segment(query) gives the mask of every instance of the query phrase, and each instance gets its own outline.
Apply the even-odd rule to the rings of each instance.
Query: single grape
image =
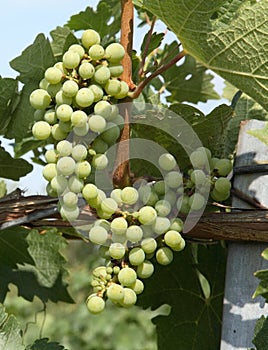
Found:
[[[178,196],[179,195],[183,194],[184,188],[183,190],[183,186],[182,185],[181,190],[183,192],[178,192],[178,194],[178,195],[177,195],[174,191],[170,190],[169,189],[163,197],[162,195],[162,199],[163,199],[169,202],[172,207],[174,207],[176,205],[177,199]],[[178,188],[177,190],[178,191]]]
[[[84,186],[84,184],[83,180],[78,178],[76,175],[72,175],[68,180],[68,184],[69,190],[75,193],[80,193],[82,190]]]
[[[143,235],[143,231],[141,227],[137,225],[131,225],[127,228],[126,233],[126,237],[129,241],[134,243],[138,242],[142,239]]]
[[[122,190],[118,188],[116,188],[112,190],[110,194],[110,197],[114,199],[117,203],[119,205],[123,204],[122,203],[121,196],[121,192]]]
[[[85,53],[85,51],[83,47],[84,46],[82,46],[78,44],[73,44],[69,47],[68,51],[69,51],[73,52],[71,51],[78,53],[78,54],[80,58],[81,59],[82,59]]]
[[[153,238],[148,237],[148,238],[143,239],[141,243],[141,247],[147,255],[148,254],[154,253],[157,247],[157,243],[155,239]]]
[[[135,283],[132,285],[128,287],[132,289],[133,289],[133,290],[136,294],[137,295],[141,294],[144,290],[144,285],[142,281],[140,279],[136,279]]]
[[[165,244],[174,250],[178,251],[183,249],[185,245],[184,239],[182,237],[180,233],[172,229],[172,230],[167,231],[164,236],[164,240]]]
[[[76,164],[73,158],[68,156],[63,156],[65,157],[60,158],[57,163],[57,171],[61,174],[65,176],[66,176],[70,175],[74,173]]]
[[[132,306],[136,303],[137,299],[137,298],[136,294],[134,290],[130,288],[124,288],[124,295],[123,299],[120,303],[120,305],[126,308],[128,308]]]
[[[152,225],[155,220],[157,216],[157,213],[155,209],[150,206],[145,206],[141,208],[138,213],[139,213],[138,218],[141,224],[148,225]]]
[[[176,188],[177,188],[183,185],[183,177],[182,173],[175,171],[171,171],[166,174],[164,179],[165,183],[168,187],[173,189]]]
[[[117,243],[112,243],[109,248],[109,253],[112,258],[117,259],[122,259],[124,257],[125,253],[126,250],[124,245],[120,243],[116,242]]]
[[[200,149],[193,151],[190,156],[190,160],[194,168],[202,169],[207,167],[209,164],[209,160],[207,154],[207,152],[203,149]]]
[[[167,247],[162,247],[158,249],[156,253],[156,259],[158,263],[162,265],[166,265],[170,264],[173,260],[173,253],[171,249]]]
[[[186,195],[182,195],[184,196],[179,197],[176,204],[178,211],[184,214],[185,214],[189,213],[190,209],[189,201],[189,197]]]
[[[221,193],[229,193],[231,188],[231,184],[230,180],[224,177],[219,177],[215,182],[215,190]]]
[[[63,94],[67,97],[72,97],[76,96],[77,92],[78,92],[79,88],[78,84],[74,81],[72,80],[68,80],[64,82],[62,86],[62,90]]]
[[[118,63],[121,61],[125,54],[125,50],[123,46],[121,44],[117,43],[113,43],[109,45],[108,45],[105,50],[105,56],[108,61],[112,63]]]
[[[70,121],[66,122],[59,121],[58,125],[59,125],[60,130],[67,135],[72,129],[72,126]]]
[[[110,64],[108,68],[109,68],[111,75],[111,77],[118,77],[123,73],[123,69],[124,70],[122,65],[120,64],[114,63],[116,64]]]
[[[83,161],[77,162],[75,168],[75,174],[76,174],[78,178],[86,178],[90,175],[91,171],[91,166],[89,162],[85,160]]]
[[[86,80],[92,78],[95,72],[95,68],[94,67],[91,63],[87,62],[83,62],[79,67],[79,69],[78,71],[81,78]]]
[[[86,159],[87,155],[88,154],[87,149],[84,145],[80,144],[76,144],[72,149],[72,153],[71,153],[74,160],[78,162]]]
[[[82,44],[87,50],[90,46],[96,45],[94,44],[99,44],[101,39],[100,40],[100,35],[95,30],[91,29],[88,29],[84,31],[81,38]]]
[[[102,202],[101,204],[101,208],[104,212],[112,214],[114,214],[118,208],[117,202],[114,199],[110,198],[105,198]],[[111,225],[112,227],[112,222]]]
[[[62,218],[65,220],[70,221],[70,222],[76,220],[78,218],[79,214],[79,208],[77,207],[70,207],[63,204],[60,209],[60,213]]]
[[[219,159],[215,164],[214,169],[216,169],[219,175],[222,176],[226,176],[231,172],[233,165],[232,167],[232,162],[228,159]]]
[[[46,89],[49,94],[52,97],[50,98],[55,98],[56,94],[60,91],[62,87],[62,83],[59,83],[55,84],[48,84],[47,89]]]
[[[69,156],[72,152],[72,145],[69,141],[65,140],[61,140],[63,141],[59,141],[56,147],[56,149],[58,153],[58,155],[62,157],[67,156]]]
[[[70,121],[71,120],[71,116],[73,112],[73,110],[71,106],[67,104],[62,104],[58,106],[56,110],[56,114],[58,119],[64,122]]]
[[[109,79],[105,85],[104,88],[107,94],[111,96],[115,96],[115,95],[119,94],[119,93],[121,89],[121,85],[119,80],[115,79]]]
[[[48,138],[50,136],[51,132],[51,127],[47,122],[43,121],[39,121],[35,123],[32,128],[32,133],[35,138],[39,140],[44,140]]]
[[[93,184],[86,184],[83,189],[82,192],[83,197],[88,201],[91,200],[98,197],[98,191],[97,186],[96,186]]]
[[[176,218],[171,221],[170,230],[174,230],[180,232],[183,230],[183,221],[181,220],[182,219]]]
[[[30,95],[29,100],[30,98],[30,103],[33,108],[36,109],[44,110],[44,109],[48,108],[51,102],[51,97],[47,91],[42,89],[35,89]]]
[[[160,235],[164,233],[169,229],[170,225],[170,220],[168,218],[164,217],[157,217],[153,225],[152,224],[152,228],[155,234]]]
[[[94,79],[96,83],[103,85],[107,83],[110,78],[110,71],[108,67],[103,66],[99,66],[95,68]]]
[[[94,97],[94,102],[100,101],[102,99],[103,95],[103,90],[101,86],[96,84],[93,84],[88,87],[93,93]]]
[[[105,301],[99,296],[95,295],[91,295],[87,300],[86,304],[88,309],[90,313],[94,314],[98,314],[102,312],[104,310],[105,306]]]
[[[94,99],[94,95],[92,91],[89,88],[85,87],[80,89],[79,89],[75,97],[75,102],[81,107],[86,108],[84,107],[88,107],[93,104]]]
[[[163,153],[159,158],[158,162],[160,167],[165,171],[169,171],[173,170],[176,166],[177,164],[176,160],[172,154],[168,153]]]
[[[100,226],[95,226],[91,228],[89,232],[89,238],[91,242],[97,244],[101,245],[105,243],[106,243],[108,237],[108,233],[106,229]]]
[[[166,188],[165,181],[161,180],[156,182],[155,182],[153,186],[153,190],[155,191],[158,196],[161,196],[165,194],[166,190]]]
[[[141,264],[145,259],[145,254],[143,249],[138,247],[134,247],[136,248],[132,248],[129,253],[129,261],[132,265],[137,266]]]
[[[195,184],[196,187],[200,187],[207,181],[207,177],[203,170],[199,169],[194,169],[196,170],[193,170],[190,176],[191,181]]]
[[[159,198],[156,192],[152,191],[151,192],[151,188],[150,191],[144,193],[142,197],[140,196],[143,203],[147,205],[148,206],[154,206],[155,204],[159,199]]]
[[[89,48],[88,53],[92,60],[98,60],[102,59],[105,53],[105,52],[104,48],[100,45],[99,44],[95,44],[93,45]]]
[[[128,227],[128,223],[126,219],[122,217],[118,217],[114,219],[113,219],[111,223],[111,231],[116,234],[119,235],[123,235],[125,234]],[[117,207],[117,203],[115,201],[116,205]]]
[[[44,121],[45,121],[51,125],[55,124],[57,121],[57,119],[56,114],[54,109],[48,109],[50,110],[46,110],[43,117]]]
[[[100,133],[104,130],[106,126],[106,122],[104,118],[102,116],[98,115],[91,115],[88,120],[88,124],[90,129],[94,132]]]
[[[193,193],[189,198],[189,205],[191,209],[192,210],[197,211],[203,208],[205,205],[206,204],[204,196],[198,193]]]
[[[71,114],[71,121],[73,126],[80,128],[86,125],[86,124],[88,120],[87,114],[83,111],[79,110],[75,111]]]
[[[116,94],[113,96],[117,99],[121,99],[125,98],[128,94],[129,90],[129,85],[124,81],[120,81],[120,91]]]
[[[137,267],[137,275],[138,277],[143,279],[151,277],[154,271],[154,266],[150,261],[146,260],[144,262]]]
[[[49,150],[48,149],[45,153],[45,158],[47,163],[56,163],[58,158],[57,152],[53,149]]]
[[[72,208],[77,206],[78,201],[78,197],[76,193],[69,191],[64,194],[62,199],[64,206]]]
[[[39,88],[45,90],[47,90],[48,85],[49,85],[48,81],[44,78],[39,82]]]
[[[137,202],[139,198],[139,194],[137,190],[133,187],[128,186],[124,188],[123,187],[121,194],[121,196],[122,202],[128,205],[132,205],[136,203]]]
[[[126,267],[121,269],[118,275],[118,279],[121,285],[126,286],[126,287],[131,286],[134,282],[135,284],[136,278],[137,280],[137,275],[135,270],[129,267]]]
[[[169,215],[169,214],[171,211],[171,206],[169,202],[165,200],[160,200],[155,203],[155,209],[157,212],[158,216],[163,217]]]
[[[124,289],[121,285],[114,283],[112,283],[107,289],[106,296],[107,294],[108,299],[115,303],[117,303],[123,300],[124,296]]]
[[[80,57],[78,53],[72,50],[68,51],[66,51],[63,55],[62,61],[65,68],[69,69],[73,69],[77,67],[79,65],[80,61]]]
[[[87,135],[89,130],[89,127],[87,123],[82,126],[80,128],[79,126],[75,126],[73,127],[73,131],[76,136],[82,137]]]
[[[93,157],[92,162],[93,167],[94,167],[99,170],[102,170],[106,168],[108,164],[108,159],[106,155],[104,154],[97,154]]]
[[[94,113],[103,117],[107,120],[109,120],[109,118],[112,112],[112,105],[107,101],[102,100],[102,101],[97,102],[94,106]]]
[[[45,165],[42,172],[43,176],[47,181],[51,181],[57,174],[57,170],[56,165],[55,163],[50,163]]]
[[[65,176],[60,175],[56,175],[51,181],[50,183],[53,190],[54,191],[60,195],[61,194],[64,192],[68,185],[68,182]]]
[[[52,136],[55,140],[60,141],[66,139],[67,135],[67,133],[63,131],[58,123],[52,126],[51,132]]]
[[[110,145],[114,144],[119,137],[120,135],[120,129],[117,125],[112,122],[108,122],[106,125],[106,127],[102,133],[101,132],[101,137],[106,143]]]
[[[105,153],[108,149],[108,147],[107,143],[103,141],[100,137],[96,137],[91,145],[94,150],[97,154],[101,154]]]
[[[72,97],[68,97],[65,95],[64,94],[62,90],[61,90],[57,92],[55,96],[55,100],[58,107],[59,106],[63,104],[71,105],[72,103]]]
[[[47,69],[46,68],[45,74],[44,76],[48,83],[52,84],[56,84],[60,82],[62,78],[62,71],[59,69],[55,67],[51,67]]]
[[[230,191],[222,192],[217,191],[214,187],[210,194],[212,198],[216,201],[224,201],[228,199],[230,195]]]

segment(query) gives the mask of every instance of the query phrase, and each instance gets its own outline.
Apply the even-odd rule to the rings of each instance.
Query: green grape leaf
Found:
[[[55,56],[60,56],[73,44],[77,44],[78,42],[77,38],[74,35],[71,30],[67,27],[63,27],[57,26],[56,29],[52,30],[50,34],[53,40],[51,44],[52,49]]]
[[[20,73],[18,79],[23,83],[36,82],[37,85],[43,77],[45,70],[49,67],[54,65],[55,59],[51,47],[49,40],[42,34],[38,34],[33,44],[29,46],[22,52],[21,56],[14,58],[10,63],[12,68]]]
[[[20,99],[16,109],[15,110],[12,115],[12,118],[9,124],[8,129],[6,133],[6,137],[11,139],[14,138],[18,141],[21,141],[22,139],[31,135],[31,128],[30,128],[33,123],[34,114],[34,110],[29,102],[29,97],[32,91],[39,86],[34,82],[24,85],[20,93]]]
[[[13,180],[19,180],[19,179],[27,174],[32,171],[33,167],[30,163],[23,159],[16,159],[12,158],[10,154],[6,152],[4,148],[0,146],[0,165],[1,163],[0,172],[0,177],[1,177]]]
[[[11,117],[11,113],[14,99],[17,94],[18,84],[17,80],[10,78],[0,78],[0,133],[3,135],[10,121]]]
[[[1,350],[25,350],[25,347],[23,345],[23,340],[21,336],[21,329],[16,318],[12,315],[10,315],[6,314],[3,305],[0,305],[0,346]]]
[[[153,33],[150,39],[150,41],[148,45],[146,54],[148,55],[154,50],[159,47],[164,37],[164,33]],[[141,50],[141,56],[145,55],[144,54],[144,51],[146,46],[148,37],[148,32],[144,37],[140,50]]]
[[[161,266],[155,263],[155,272],[148,280],[144,280],[145,284],[145,290],[139,297],[139,303],[145,308],[150,306],[154,309],[163,304],[168,304],[172,307],[169,316],[158,316],[153,320],[157,327],[158,343],[158,350],[163,350],[167,349],[171,350],[184,349],[199,350],[201,349],[212,350],[218,349],[220,344],[222,304],[223,300],[226,253],[219,243],[217,246],[199,246],[197,253],[198,266],[189,245],[183,252],[175,253],[173,262],[167,266]],[[205,286],[205,295],[203,292],[198,272],[200,272],[210,286],[210,292]]]
[[[249,132],[247,133],[255,137],[265,144],[266,145],[268,145],[268,124],[266,123],[264,127],[260,129],[254,129],[246,131]]]
[[[117,0],[109,1],[103,0],[98,3],[96,11],[92,7],[87,7],[86,10],[72,16],[71,17],[67,24],[69,28],[76,31],[81,30],[85,30],[91,28],[97,31],[104,42],[108,40],[104,37],[114,38],[116,33],[118,33],[120,26],[120,4]]]
[[[157,0],[143,0],[144,7],[160,18],[168,27],[172,31],[176,34],[183,46],[184,50],[200,62],[207,68],[212,70],[230,82],[239,89],[246,93],[267,109],[268,107],[268,96],[267,92],[268,86],[266,56],[267,58],[268,30],[267,24],[268,14],[268,1],[220,0],[216,0],[212,2],[206,1],[194,0],[190,2],[186,2],[183,0],[167,0],[163,1]]]
[[[266,317],[262,316],[257,322],[254,331],[254,338],[252,341],[252,343],[256,346],[257,350],[266,350],[268,347],[268,317]]]
[[[26,350],[64,350],[65,348],[65,347],[56,342],[49,342],[49,339],[47,338],[43,338],[35,341],[33,345],[27,346]]]
[[[38,148],[41,147],[45,146],[47,142],[42,140],[37,140],[32,137],[29,138],[25,139],[24,139],[20,142],[15,143],[14,148],[15,157],[18,158],[25,154]]]
[[[214,90],[214,84],[211,82],[214,77],[212,74],[208,73],[206,68],[200,64],[196,62],[194,58],[190,56],[186,56],[185,60],[183,64],[178,66],[174,65],[163,73],[161,74],[165,80],[164,83],[166,89],[172,94],[167,96],[167,100],[170,102],[180,102],[187,101],[192,103],[205,102],[210,99],[219,99],[220,96]]]

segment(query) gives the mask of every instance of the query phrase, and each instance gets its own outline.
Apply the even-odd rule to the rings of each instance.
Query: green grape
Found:
[[[230,180],[224,177],[219,177],[215,182],[215,190],[221,193],[229,193],[231,188],[231,184]]]
[[[89,232],[89,238],[92,243],[101,245],[105,243],[106,243],[108,237],[108,233],[106,229],[100,226],[95,226],[91,228]]]
[[[133,285],[129,286],[136,294],[137,295],[141,294],[144,290],[144,286],[143,282],[139,279],[136,279],[135,283]]]
[[[91,63],[87,62],[83,62],[79,67],[79,69],[78,71],[81,78],[86,80],[92,78],[95,72],[95,68],[94,67]]]
[[[71,191],[75,193],[80,193],[82,190],[84,186],[84,184],[83,180],[79,179],[76,175],[72,175],[69,179],[68,182],[68,186],[70,190]]]
[[[113,219],[111,223],[111,231],[116,234],[119,235],[123,235],[125,234],[128,227],[128,223],[126,219],[122,217],[118,217],[114,219]],[[116,205],[118,204],[115,201]]]
[[[173,253],[171,249],[167,247],[162,247],[158,249],[156,253],[156,259],[158,263],[162,265],[166,265],[170,264],[173,260]]]
[[[62,157],[71,155],[72,151],[72,145],[69,141],[65,140],[61,140],[63,141],[59,141],[56,147],[56,149],[58,153],[58,155]]]
[[[117,125],[112,122],[107,122],[105,130],[101,133],[101,137],[107,144],[111,145],[114,144],[119,137],[120,135],[120,129]]]
[[[116,212],[118,208],[117,202],[114,199],[110,198],[106,198],[102,201],[101,205],[101,209],[105,212],[112,214]],[[112,226],[112,223],[111,224]]]
[[[59,69],[55,67],[51,67],[47,69],[46,70],[44,76],[48,83],[53,84],[57,84],[61,81],[62,77],[62,71]]]
[[[60,141],[66,139],[67,135],[67,133],[62,130],[59,125],[60,124],[54,124],[51,129],[51,133],[53,138],[58,141]]]
[[[83,189],[82,192],[82,194],[86,201],[88,201],[97,198],[98,194],[98,188],[93,184],[86,184]]]
[[[176,166],[177,164],[176,160],[172,154],[168,153],[163,153],[159,158],[158,162],[160,167],[165,171],[169,171],[173,170]]]
[[[51,127],[47,122],[43,121],[39,121],[35,123],[32,128],[32,133],[35,138],[39,140],[44,140],[48,138],[50,136],[51,132]]]
[[[113,272],[115,275],[119,275],[118,274],[120,271],[121,270],[119,266],[114,266],[113,268]]]
[[[56,163],[58,158],[57,152],[53,149],[49,150],[48,149],[45,153],[45,159],[47,163]]]
[[[82,127],[78,127],[78,126],[73,127],[73,131],[75,134],[76,135],[80,137],[86,136],[88,134],[89,128],[88,124],[83,125]]]
[[[91,166],[89,162],[85,160],[83,161],[77,162],[75,168],[75,173],[78,177],[79,178],[86,178],[90,175],[91,171]]]
[[[97,197],[93,198],[87,201],[89,202],[87,203],[91,204],[89,205],[95,208],[99,208],[101,204],[101,202],[106,198],[106,194],[102,191],[103,190],[97,189]]]
[[[71,105],[72,103],[72,97],[69,97],[65,95],[64,94],[62,90],[61,90],[57,92],[55,96],[55,100],[58,107],[59,106],[63,104]]]
[[[116,242],[117,243],[112,243],[109,248],[109,252],[110,256],[114,259],[122,259],[124,257],[125,253],[126,250],[124,245],[120,243]]]
[[[189,202],[188,202],[191,209],[192,210],[197,211],[203,208],[205,205],[206,204],[204,196],[198,193],[193,193],[189,198]]]
[[[103,91],[102,87],[96,84],[93,84],[88,87],[93,93],[94,97],[94,102],[100,101],[102,99],[103,95]]]
[[[155,209],[150,206],[144,206],[139,210],[138,219],[139,220],[141,224],[146,225],[152,225],[155,220],[157,216],[157,213]]]
[[[170,225],[170,220],[168,218],[164,217],[157,217],[153,225],[152,224],[152,228],[155,234],[160,235],[167,231],[169,229]]]
[[[228,159],[219,159],[215,164],[214,169],[216,169],[219,175],[222,176],[226,176],[231,172],[233,165],[232,167],[232,162]]]
[[[165,182],[162,180],[155,182],[153,186],[153,190],[155,191],[157,195],[161,196],[165,194],[166,190]]]
[[[108,164],[108,159],[106,155],[104,154],[97,154],[93,157],[92,162],[93,167],[94,167],[99,170],[102,170],[106,168]]]
[[[87,87],[79,89],[75,97],[75,101],[79,106],[83,108],[88,107],[93,104],[94,99],[94,95],[92,91],[88,88]]]
[[[60,209],[60,214],[63,219],[71,222],[77,219],[79,215],[79,208],[77,207],[71,207],[71,208],[67,206],[63,205],[62,205]]]
[[[128,287],[129,286],[133,285],[133,282],[134,284],[137,278],[137,275],[135,270],[129,267],[125,267],[121,269],[118,275],[118,279],[121,285]]]
[[[60,91],[62,87],[62,83],[57,83],[59,84],[48,84],[47,89],[46,89],[49,94],[52,97],[50,98],[55,98],[56,94]]]
[[[65,122],[59,121],[58,126],[59,124],[59,130],[60,128],[61,132],[65,133],[66,136],[72,129],[72,125],[70,121],[69,122]]]
[[[62,194],[64,192],[68,185],[68,182],[65,176],[60,175],[56,175],[50,182],[52,190],[59,194]]]
[[[110,78],[110,71],[107,67],[103,66],[99,66],[95,68],[94,79],[96,83],[103,85],[107,83],[107,82]]]
[[[46,191],[49,196],[54,197],[58,197],[58,193],[52,189],[51,185],[49,182],[46,187]]]
[[[86,304],[88,309],[90,313],[94,314],[98,314],[102,312],[104,310],[105,306],[105,301],[99,296],[95,295],[91,295],[87,300]]]
[[[39,88],[45,90],[47,90],[48,85],[49,85],[48,81],[44,78],[39,82]]]
[[[155,208],[159,217],[160,215],[161,217],[169,215],[169,214],[171,211],[171,206],[169,202],[165,200],[159,200],[159,201],[155,203]]]
[[[79,88],[78,84],[74,81],[72,80],[68,80],[64,82],[62,86],[62,90],[63,94],[67,97],[72,97],[76,96],[77,92],[78,92]]]
[[[91,145],[95,152],[97,153],[101,153],[101,154],[105,153],[108,149],[108,147],[107,143],[105,143],[102,139],[98,137],[98,138],[95,139]]]
[[[123,189],[122,188],[121,196],[122,202],[128,205],[132,205],[136,203],[137,202],[139,198],[139,194],[137,190],[133,187],[128,186]]]
[[[100,35],[95,30],[91,29],[88,29],[84,31],[81,38],[82,44],[87,50],[90,46],[96,45],[94,44],[99,44],[101,39],[100,40]]]
[[[128,288],[124,288],[124,295],[123,299],[120,303],[120,305],[126,308],[128,308],[132,306],[136,303],[137,299],[136,293],[135,293],[133,289]]]
[[[71,121],[73,126],[76,127],[80,128],[86,125],[88,118],[87,114],[83,111],[79,110],[75,111],[71,114]]]
[[[84,49],[81,45],[77,44],[73,44],[69,47],[68,51],[72,51],[78,53],[78,54],[80,58],[81,60],[85,54],[85,50]]]
[[[182,219],[176,218],[171,221],[170,230],[174,230],[180,232],[183,230],[183,221],[181,220]]]
[[[125,119],[119,115],[119,110],[117,106],[118,105],[112,104],[111,107],[111,112],[109,118],[109,120],[112,120],[116,125],[118,121],[116,120],[115,122],[114,119],[117,119],[118,115],[119,117]]]
[[[73,112],[73,110],[71,106],[67,104],[62,104],[58,106],[56,110],[56,114],[58,119],[64,122],[70,121],[71,120],[71,116]]]
[[[201,148],[198,149],[192,152],[190,156],[190,160],[194,168],[203,169],[201,168],[207,167],[207,166],[209,163],[209,161],[206,150]]]
[[[137,267],[137,275],[138,277],[143,279],[151,277],[154,271],[154,266],[150,261],[146,260],[144,262]]]
[[[210,194],[212,198],[216,201],[224,201],[228,199],[230,195],[230,191],[222,192],[217,191],[214,187]]]
[[[177,199],[177,195],[174,191],[170,190],[166,192],[166,193],[163,197],[163,199],[169,202],[172,207],[175,206]],[[184,190],[182,186],[182,191]]]
[[[119,80],[115,79],[109,79],[105,85],[104,88],[107,94],[111,96],[115,96],[115,95],[119,94],[119,93],[121,89],[121,85]]]
[[[65,70],[67,69],[63,66],[63,62],[61,61],[57,62],[54,64],[54,67],[60,70],[62,70],[60,71],[64,74],[68,74],[68,70]]]
[[[110,259],[109,248],[108,246],[101,245],[98,250],[98,252],[101,258],[102,258],[106,260]]]
[[[157,243],[155,239],[149,237],[144,239],[143,239],[141,243],[141,247],[147,255],[148,254],[154,253],[157,247]]]
[[[47,112],[44,110],[38,110],[40,109],[34,111],[34,121],[40,121],[44,119],[44,114]]]
[[[54,163],[50,163],[45,165],[42,172],[43,176],[47,181],[51,181],[53,177],[55,177],[57,175],[57,171],[56,164]]]
[[[106,296],[107,294],[108,299],[115,303],[118,303],[123,300],[124,296],[124,289],[121,285],[114,283],[112,283],[107,289]]]
[[[137,225],[131,225],[127,228],[126,233],[126,237],[129,241],[134,243],[138,242],[142,239],[143,235],[143,231],[141,227]]]
[[[76,193],[70,191],[64,194],[62,199],[64,206],[72,208],[77,206],[78,201],[78,197]]]
[[[143,249],[138,247],[134,247],[136,248],[132,248],[129,253],[129,261],[132,265],[137,266],[141,264],[145,259],[145,254]]]
[[[182,195],[184,196],[179,197],[176,204],[178,211],[184,214],[185,214],[189,213],[190,209],[189,201],[189,197],[186,195]]]
[[[105,53],[105,52],[104,48],[100,45],[98,44],[94,44],[89,48],[88,53],[92,60],[99,60],[103,58]]]
[[[159,199],[158,194],[157,196],[156,192],[150,190],[150,193],[148,190],[148,193],[144,193],[144,194],[141,198],[142,202],[148,206],[154,206],[155,204]]]
[[[105,278],[107,274],[106,270],[106,266],[100,266],[98,267],[97,267],[93,270],[92,275],[97,278],[104,279],[105,279]]]
[[[106,126],[106,122],[104,118],[102,116],[98,115],[91,115],[88,120],[88,124],[90,129],[94,132],[100,133],[104,130]]]
[[[180,233],[172,229],[165,233],[164,238],[164,240],[165,244],[171,248],[176,251],[179,251],[185,248],[185,242]]]
[[[109,68],[111,75],[111,77],[118,77],[123,73],[123,69],[124,70],[122,65],[117,63],[113,64],[110,64],[108,68]]]
[[[203,170],[197,169],[196,169],[192,171],[190,177],[191,181],[196,185],[194,186],[200,187],[207,181],[207,177]]]
[[[105,50],[105,56],[108,61],[112,63],[118,63],[121,61],[125,54],[125,50],[123,46],[121,44],[117,43],[113,43],[109,45],[108,45]]]
[[[72,50],[68,51],[67,51],[63,54],[62,63],[63,61],[63,66],[68,69],[73,69],[77,67],[79,65],[80,61],[80,57],[78,53]]]
[[[87,149],[84,145],[80,144],[77,144],[79,145],[75,145],[72,149],[72,151],[71,153],[74,160],[78,162],[86,159],[87,155],[88,154]]]
[[[164,179],[165,183],[168,187],[173,189],[182,186],[183,182],[183,175],[179,172],[175,171],[171,171],[166,174]]]
[[[46,110],[43,117],[44,121],[45,121],[51,125],[55,124],[57,121],[57,119],[56,114],[54,109],[48,109],[50,110]]]
[[[65,157],[60,158],[57,163],[57,169],[59,173],[65,176],[66,176],[70,175],[74,173],[76,164],[73,158],[68,156],[63,156]]]
[[[51,97],[48,92],[42,89],[36,89],[31,93],[29,98],[31,106],[35,109],[38,109],[43,110],[49,107],[49,106],[51,102]]]
[[[128,94],[129,90],[129,88],[128,84],[124,81],[120,81],[120,91],[116,94],[113,96],[117,99],[121,99],[125,98]]]
[[[112,190],[110,194],[110,197],[114,199],[117,203],[119,205],[123,204],[122,203],[121,196],[121,192],[122,190],[118,188],[116,188]]]

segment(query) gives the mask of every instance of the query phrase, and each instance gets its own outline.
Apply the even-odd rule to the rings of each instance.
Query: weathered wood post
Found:
[[[260,255],[263,250],[268,247],[268,235],[266,243],[245,242],[228,244],[228,252],[226,276],[224,300],[223,318],[221,344],[221,350],[229,350],[233,349],[246,350],[254,347],[252,343],[256,321],[261,315],[268,315],[268,305],[264,305],[264,299],[260,297],[252,300],[252,295],[258,284],[258,280],[252,275],[256,270],[267,268],[267,263]],[[241,124],[235,166],[249,165],[265,161],[268,163],[268,147],[258,139],[250,135],[247,131],[252,129],[263,128],[266,122],[256,120],[250,120]],[[234,179],[234,187],[240,190],[244,193],[254,198],[255,197],[259,202],[268,207],[268,175],[261,173],[257,174],[246,174],[236,175]],[[233,206],[243,208],[251,208],[249,205],[234,197],[233,202]]]

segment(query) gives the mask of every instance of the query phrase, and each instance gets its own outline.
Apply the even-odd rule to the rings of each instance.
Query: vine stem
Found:
[[[130,130],[131,100],[132,99],[126,98],[119,105],[120,114],[124,117],[124,126],[119,139],[118,144],[115,165],[114,164],[113,180],[114,186],[122,188],[130,184],[130,171],[129,156],[130,152],[129,147]],[[121,79],[127,83],[130,91],[136,89],[132,79],[132,59],[133,37],[134,6],[133,5],[132,0],[121,0],[121,44],[125,49],[125,55],[122,61],[122,63],[124,70]]]

